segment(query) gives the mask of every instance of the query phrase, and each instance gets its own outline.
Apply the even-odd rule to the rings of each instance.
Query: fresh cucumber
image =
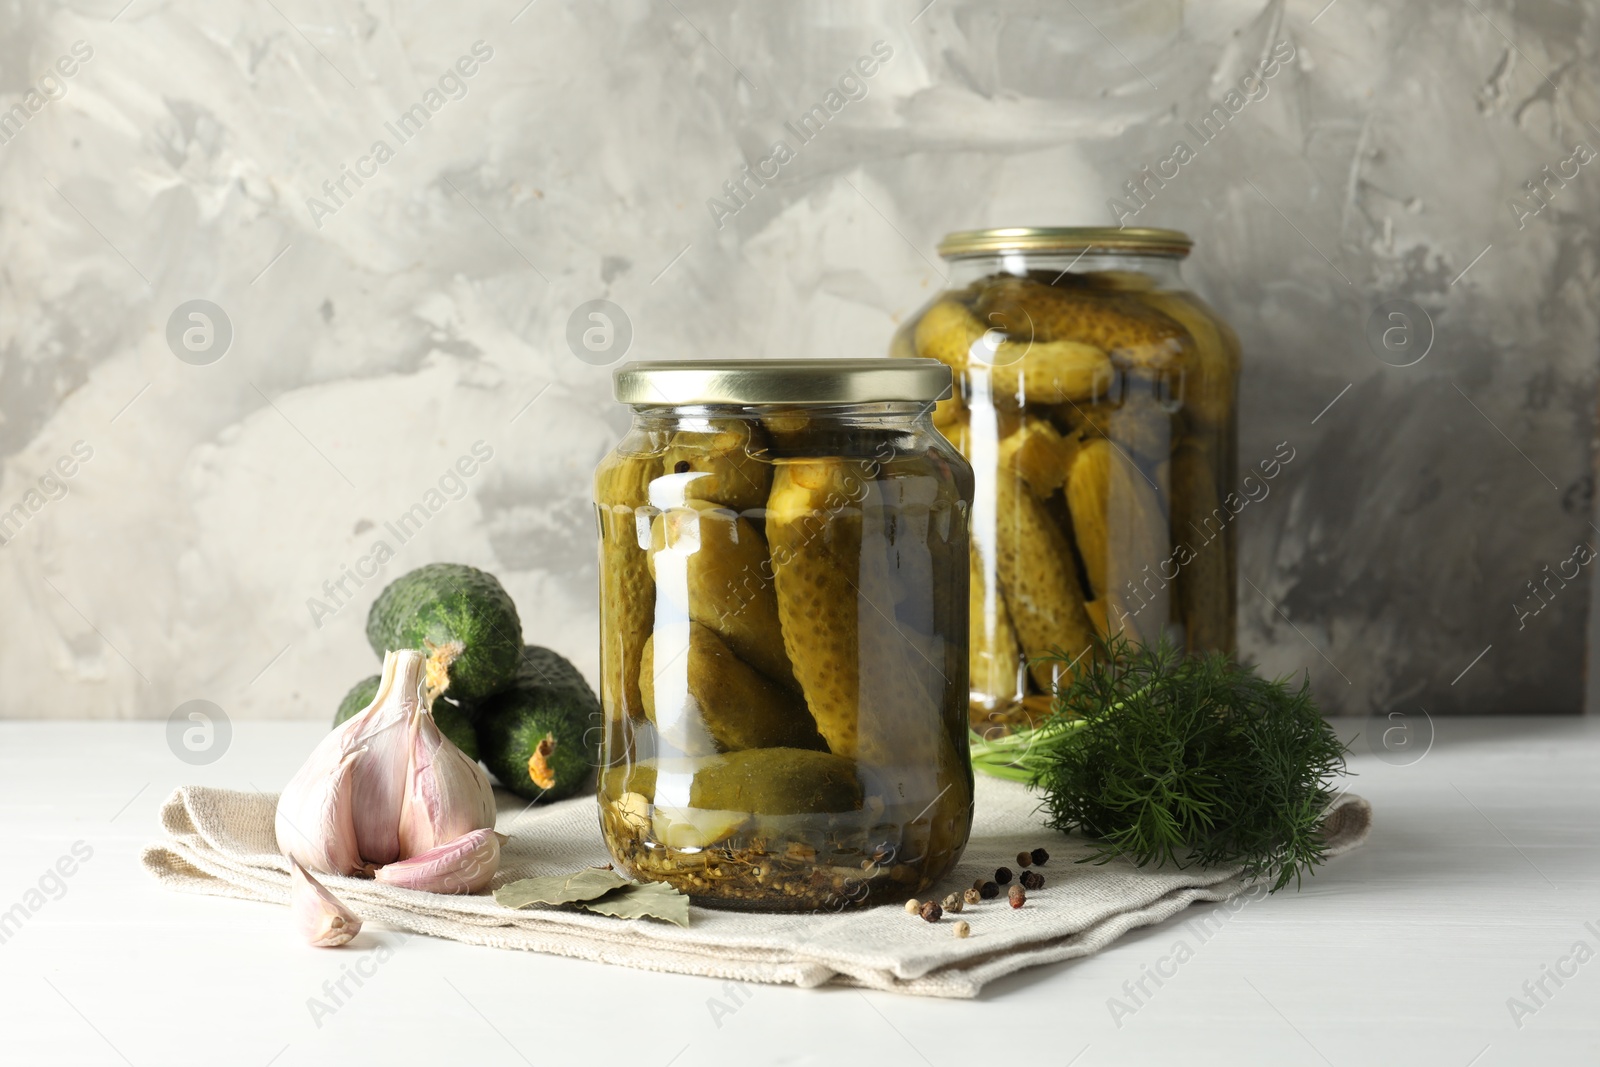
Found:
[[[496,578],[486,572],[462,564],[434,563],[416,569],[391,582],[372,604],[367,623],[368,642],[380,658],[389,650],[408,648],[423,649],[428,655],[428,686],[431,694],[445,693],[461,702],[475,702],[505,689],[516,681],[522,650],[521,625],[514,603]]]
[[[512,687],[476,705],[474,715],[481,755],[486,765],[504,787],[529,800],[552,801],[574,795],[588,782],[591,768],[598,763],[602,716],[599,702],[587,681],[568,660],[553,651],[529,645],[522,652],[517,681]]]

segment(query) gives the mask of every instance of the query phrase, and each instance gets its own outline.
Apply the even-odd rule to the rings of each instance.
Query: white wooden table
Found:
[[[188,766],[168,749],[165,723],[0,723],[0,924],[0,1064],[281,1065],[320,1063],[671,1064],[1077,1064],[1503,1065],[1600,1064],[1600,720],[1445,720],[1429,753],[1409,766],[1381,762],[1356,741],[1354,789],[1373,800],[1378,818],[1370,844],[1292,892],[1226,913],[1210,906],[1130,936],[1096,958],[1013,975],[970,1003],[836,989],[728,988],[716,982],[449,943],[376,928],[365,952],[316,950],[296,943],[282,908],[162,891],[137,866],[139,848],[158,836],[154,813],[173,786],[187,782],[277,790],[323,731],[318,723],[235,723],[228,752],[209,766]],[[332,1014],[311,1009],[349,970],[361,972]],[[1180,939],[1194,954],[1179,966],[1169,959]],[[1158,968],[1173,975],[1157,986],[1146,972]],[[1214,915],[1205,940],[1198,920]]]

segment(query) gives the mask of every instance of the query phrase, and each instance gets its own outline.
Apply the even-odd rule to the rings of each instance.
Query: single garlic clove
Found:
[[[493,830],[496,808],[492,785],[483,769],[442,734],[427,707],[419,705],[413,710],[410,726],[410,762],[398,822],[398,836],[401,859],[417,857],[478,830]]]
[[[414,857],[379,868],[373,875],[377,881],[394,886],[439,893],[471,893],[486,887],[497,870],[501,843],[506,837],[490,829],[478,829]]]
[[[340,738],[331,735],[322,742],[280,795],[275,814],[275,833],[281,853],[308,868],[327,873],[354,874],[362,867],[353,818],[352,800],[355,765],[365,757],[365,750],[344,751]]]
[[[345,723],[351,747],[367,747],[369,754],[361,763],[354,778],[352,802],[356,835],[361,858],[369,864],[381,866],[410,854],[403,850],[399,827],[411,753],[410,730],[416,711],[424,705],[422,693],[427,658],[417,650],[401,650],[387,653],[380,687],[372,705]]]
[[[314,878],[291,856],[290,861],[291,885],[291,915],[301,934],[310,945],[321,947],[339,947],[353,939],[362,927],[362,920]]]

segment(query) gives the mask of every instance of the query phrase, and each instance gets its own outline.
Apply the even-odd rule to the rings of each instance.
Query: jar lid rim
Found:
[[[702,359],[629,362],[613,372],[614,393],[618,402],[637,406],[717,404],[816,404],[894,402],[932,402],[952,395],[952,376],[948,366],[931,358],[847,358]]]
[[[1086,251],[1098,249],[1107,251],[1186,256],[1192,247],[1192,239],[1185,233],[1171,229],[1140,227],[1012,227],[959,231],[947,234],[937,247],[941,257],[949,259],[1011,251],[1054,252]]]

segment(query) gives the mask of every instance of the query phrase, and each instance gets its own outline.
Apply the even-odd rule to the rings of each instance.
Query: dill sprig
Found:
[[[991,741],[972,737],[974,768],[985,773],[1027,782],[1042,794],[1050,825],[1063,832],[1078,830],[1097,841],[1095,863],[1126,856],[1137,865],[1242,865],[1245,878],[1270,877],[1274,893],[1324,860],[1325,845],[1319,825],[1333,796],[1330,785],[1345,769],[1345,748],[1318,710],[1305,681],[1297,691],[1285,679],[1265,680],[1253,669],[1219,653],[1186,656],[1164,640],[1154,646],[1136,646],[1118,636],[1101,645],[1073,681],[1058,688],[1050,717],[1037,727]]]

